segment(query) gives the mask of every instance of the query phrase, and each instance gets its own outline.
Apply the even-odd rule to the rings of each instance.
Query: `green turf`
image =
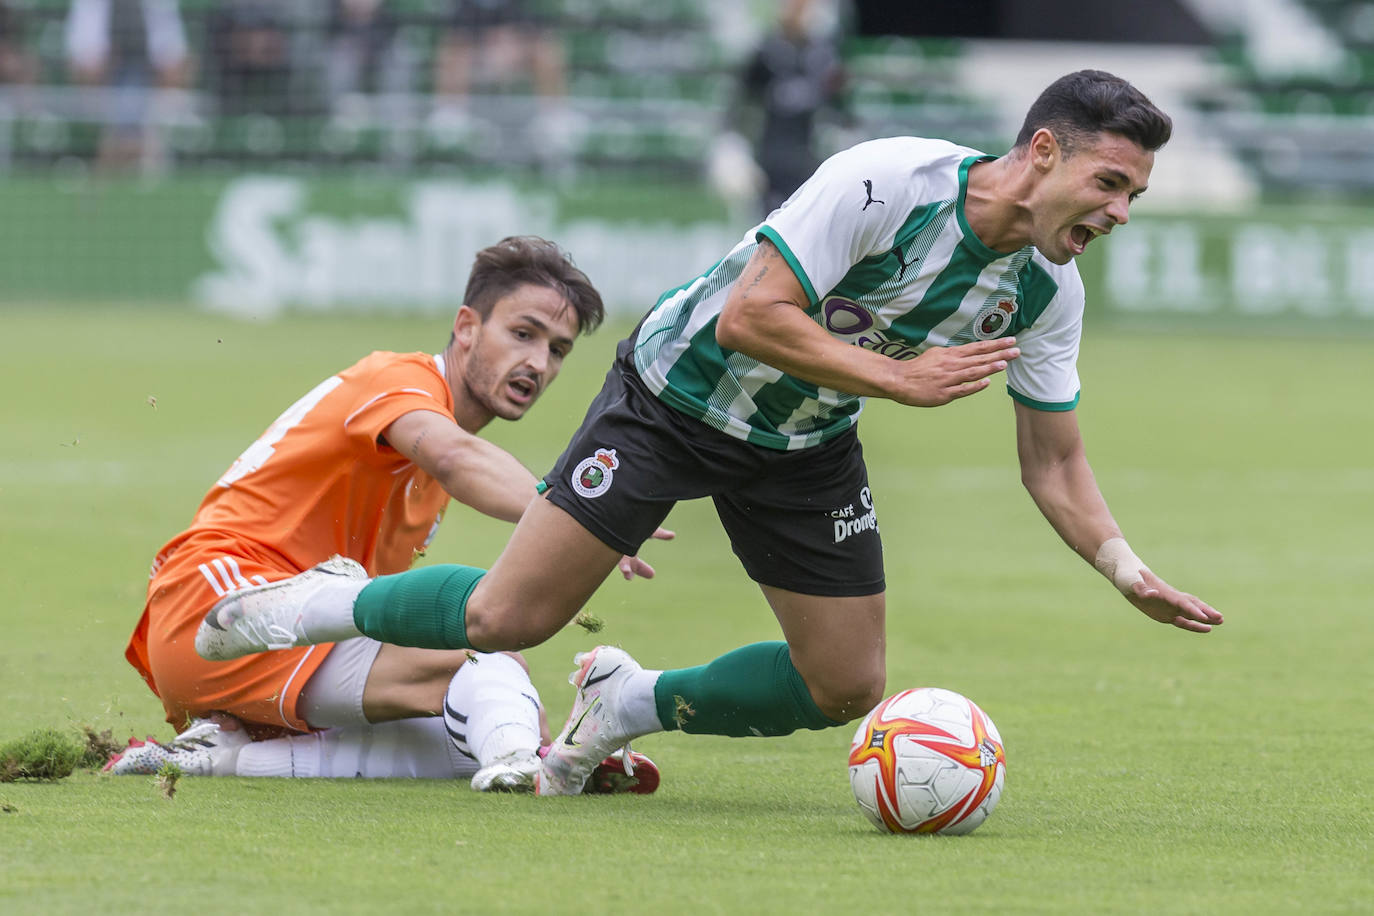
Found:
[[[1196,637],[1145,621],[1058,541],[1017,484],[1009,399],[995,392],[934,412],[873,404],[862,423],[889,566],[889,690],[932,683],[972,695],[999,724],[1010,756],[1006,793],[993,817],[970,838],[895,838],[877,834],[855,808],[844,775],[849,728],[768,740],[659,736],[641,742],[663,765],[665,785],[653,798],[542,799],[477,796],[461,784],[183,780],[170,801],[145,777],[107,778],[84,772],[57,784],[0,784],[0,912],[507,912],[660,913],[851,912],[1218,913],[1368,912],[1372,906],[1371,729],[1370,517],[1374,517],[1374,424],[1368,342],[1114,333],[1102,327],[1085,340],[1080,418],[1099,480],[1135,549],[1162,575],[1223,609],[1229,622],[1212,636]],[[121,657],[155,549],[189,519],[204,489],[277,413],[321,378],[372,349],[438,349],[448,336],[444,320],[297,318],[266,325],[164,310],[6,310],[0,316],[0,744],[38,726],[91,724],[124,734],[166,731],[158,704]],[[591,606],[613,640],[652,666],[700,663],[745,641],[778,637],[772,618],[736,564],[706,505],[682,505],[669,520],[681,537],[646,551],[661,573],[657,582],[608,583]],[[493,436],[541,472],[557,455],[603,373],[616,328],[580,344],[563,377],[527,421],[493,428]],[[490,562],[507,529],[455,509],[425,562]],[[568,708],[570,656],[590,640],[576,628],[527,653],[555,720]]]

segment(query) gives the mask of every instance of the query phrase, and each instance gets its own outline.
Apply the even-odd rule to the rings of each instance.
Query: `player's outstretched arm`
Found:
[[[939,406],[980,391],[1019,354],[1014,338],[979,341],[955,347],[929,349],[913,360],[899,361],[833,338],[804,312],[809,302],[802,285],[777,248],[763,239],[728,296],[717,324],[716,339],[721,346],[742,353],[793,376],[816,385],[859,396],[883,397],[911,406]]]
[[[1153,620],[1193,632],[1205,633],[1223,622],[1222,615],[1195,596],[1177,590],[1146,567],[1130,549],[1103,498],[1088,463],[1073,411],[1055,412],[1041,411],[1016,403],[1017,442],[1023,482],[1042,513],[1067,544],[1108,578],[1130,603]]]
[[[387,442],[435,479],[451,497],[486,515],[511,522],[518,521],[528,504],[536,495],[537,478],[513,456],[500,447],[464,430],[450,418],[433,411],[417,410],[402,415],[390,424],[384,432]]]

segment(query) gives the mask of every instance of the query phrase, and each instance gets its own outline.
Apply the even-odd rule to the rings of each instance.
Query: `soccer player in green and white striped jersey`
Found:
[[[295,627],[300,641],[366,634],[385,642],[446,648],[517,649],[543,641],[569,621],[614,568],[651,536],[676,500],[709,496],[747,574],[759,583],[786,640],[752,644],[693,669],[645,670],[623,650],[604,646],[578,656],[574,709],[539,770],[538,792],[574,795],[595,763],[636,736],[662,730],[744,736],[833,727],[865,714],[885,688],[885,585],[877,514],[855,426],[866,397],[931,408],[981,391],[1003,370],[1013,400],[1022,480],[1052,527],[1146,616],[1188,631],[1207,632],[1223,618],[1203,601],[1168,584],[1145,566],[1127,545],[1093,479],[1074,416],[1080,388],[1075,368],[1085,297],[1073,260],[1089,243],[1127,221],[1130,204],[1146,188],[1155,152],[1170,136],[1171,121],[1128,82],[1099,71],[1078,71],[1055,82],[1033,103],[1011,152],[996,158],[942,141],[912,138],[875,140],[839,153],[706,273],[666,293],[627,340],[586,418],[490,572],[453,565],[379,578],[338,600],[285,596],[267,624]],[[227,606],[220,625],[241,613]]]

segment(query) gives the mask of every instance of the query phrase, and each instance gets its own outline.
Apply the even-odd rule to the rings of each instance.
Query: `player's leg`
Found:
[[[744,486],[715,497],[718,515],[747,574],[760,585],[781,626],[786,641],[745,646],[703,667],[666,673],[656,686],[656,700],[662,720],[681,702],[682,730],[716,734],[785,734],[796,729],[835,726],[867,711],[880,697],[884,679],[885,611],[883,559],[876,514],[857,435],[852,431],[814,448],[765,456],[765,471]]]
[[[303,690],[299,708],[314,728],[345,726],[351,731],[331,753],[347,757],[348,741],[371,742],[378,735],[417,739],[422,745],[412,750],[430,753],[438,772],[448,776],[451,763],[471,761],[480,778],[473,785],[480,790],[529,790],[532,786],[533,774],[538,765],[538,750],[547,732],[538,695],[523,659],[515,654],[480,654],[467,651],[441,651],[395,646],[360,638],[339,643]],[[404,733],[371,727],[391,721],[404,721],[418,716],[441,718],[451,746],[438,753],[425,749],[430,731]],[[374,754],[369,775],[408,777],[416,770],[415,756],[403,741],[388,758]],[[393,759],[398,769],[388,774],[386,760]]]
[[[363,635],[385,643],[419,648],[514,650],[543,642],[570,621],[617,564],[622,554],[606,545],[553,504],[541,499],[531,504],[492,571],[458,565],[438,565],[370,579],[355,562],[337,557],[291,579],[228,594],[212,608],[196,635],[196,650],[206,659],[225,661],[268,650],[347,640]]]
[[[486,575],[472,576],[468,587],[463,567],[450,567],[425,581],[417,576],[425,570],[377,579],[358,596],[353,615],[356,626],[382,640],[407,645],[454,645],[484,650],[514,650],[542,643],[571,621],[620,561],[622,551],[607,545],[549,498],[534,501],[526,510],[504,550]]]
[[[106,764],[104,771],[116,775],[157,773],[165,764],[176,764],[184,775],[295,778],[421,778],[448,779],[472,776],[478,765],[455,749],[442,719],[437,717],[405,719],[371,725],[334,727],[314,732],[252,741],[245,726],[230,716],[218,714],[197,721],[166,744],[152,740],[132,742]]]
[[[478,789],[530,789],[547,727],[523,659],[513,655],[483,655],[462,651],[447,652],[384,645],[368,638],[354,638],[317,651],[325,659],[291,698],[301,728],[317,729],[310,734],[250,742],[243,722],[256,726],[273,723],[216,712],[207,713],[169,743],[135,742],[108,765],[110,773],[143,772],[172,761],[190,775],[333,777],[448,778],[471,774],[485,766],[496,766]],[[238,665],[273,665],[280,653],[252,656]],[[293,694],[290,676],[280,671],[281,680],[273,692],[283,697]],[[227,701],[226,707],[252,716],[252,707]]]
[[[467,662],[459,668],[450,682],[443,702],[443,716],[448,736],[458,752],[476,763],[479,768],[472,779],[472,787],[479,791],[532,791],[534,777],[539,765],[538,750],[548,734],[538,693],[530,681],[524,660],[517,654],[498,653],[488,654],[471,653]]]
[[[450,740],[442,718],[418,717],[367,725],[341,726],[310,733],[248,743],[239,749],[232,775],[247,777],[308,778],[390,778],[449,779],[470,777],[477,765],[457,752]]]
[[[529,790],[545,728],[538,694],[529,679],[524,660],[514,655],[446,652],[382,645],[366,638],[341,642],[302,693],[301,708],[313,726],[325,729],[315,734],[258,742],[240,749],[235,776],[263,776],[402,778],[451,778],[488,772],[478,789]]]
[[[458,565],[438,565],[370,579],[354,561],[336,557],[292,579],[228,594],[211,609],[196,635],[195,649],[203,658],[226,661],[269,650],[339,641],[365,636],[387,644],[428,649],[516,650],[543,642],[569,622],[615,567],[623,554],[602,542],[559,507],[539,499],[529,506],[506,548],[491,571]]]
[[[564,730],[554,741],[540,777],[539,791],[548,794],[575,794],[592,758],[608,747],[659,729],[734,736],[767,736],[837,726],[866,711],[880,697],[884,679],[884,575],[876,517],[857,438],[851,434],[814,449],[759,457],[760,470],[746,485],[715,497],[716,507],[737,554],[751,578],[761,584],[788,641],[758,643],[737,649],[705,665],[659,672],[643,669],[622,650],[603,647],[581,656],[572,679],[579,692]]]
[[[826,597],[801,594],[767,586],[761,586],[783,630],[791,665],[805,684],[815,709],[835,724],[843,724],[867,714],[882,698],[885,685],[885,593],[848,597]]]
[[[497,780],[471,759],[459,753],[443,718],[406,718],[369,726],[341,727],[305,734],[241,744],[225,769],[224,756],[214,775],[234,775],[242,777],[471,779],[474,788],[483,791],[530,791],[530,776],[521,773],[519,781]],[[649,759],[636,753],[629,762],[618,754],[607,758],[593,772],[585,791],[602,794],[619,793],[651,794],[661,781],[658,769]]]
[[[816,596],[764,586],[765,594],[782,626],[786,641],[754,643],[732,651],[702,666],[661,671],[643,668],[622,649],[604,646],[578,656],[572,682],[579,690],[564,730],[555,738],[541,772],[539,790],[542,794],[575,794],[596,760],[635,738],[661,730],[740,737],[782,736],[802,728],[816,730],[839,726],[868,712],[881,698],[885,680],[885,595]]]

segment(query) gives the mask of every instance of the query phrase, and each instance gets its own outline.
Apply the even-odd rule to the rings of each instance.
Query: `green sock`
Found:
[[[381,642],[404,646],[440,649],[472,648],[466,637],[465,619],[466,603],[486,570],[456,565],[438,565],[376,578],[359,593],[354,605],[354,623],[362,633]]]
[[[735,736],[780,736],[802,728],[817,730],[844,724],[830,719],[816,705],[798,670],[793,666],[786,642],[763,642],[739,648],[701,667],[664,671],[655,685],[655,700],[659,721],[667,731],[679,728],[687,733]]]

